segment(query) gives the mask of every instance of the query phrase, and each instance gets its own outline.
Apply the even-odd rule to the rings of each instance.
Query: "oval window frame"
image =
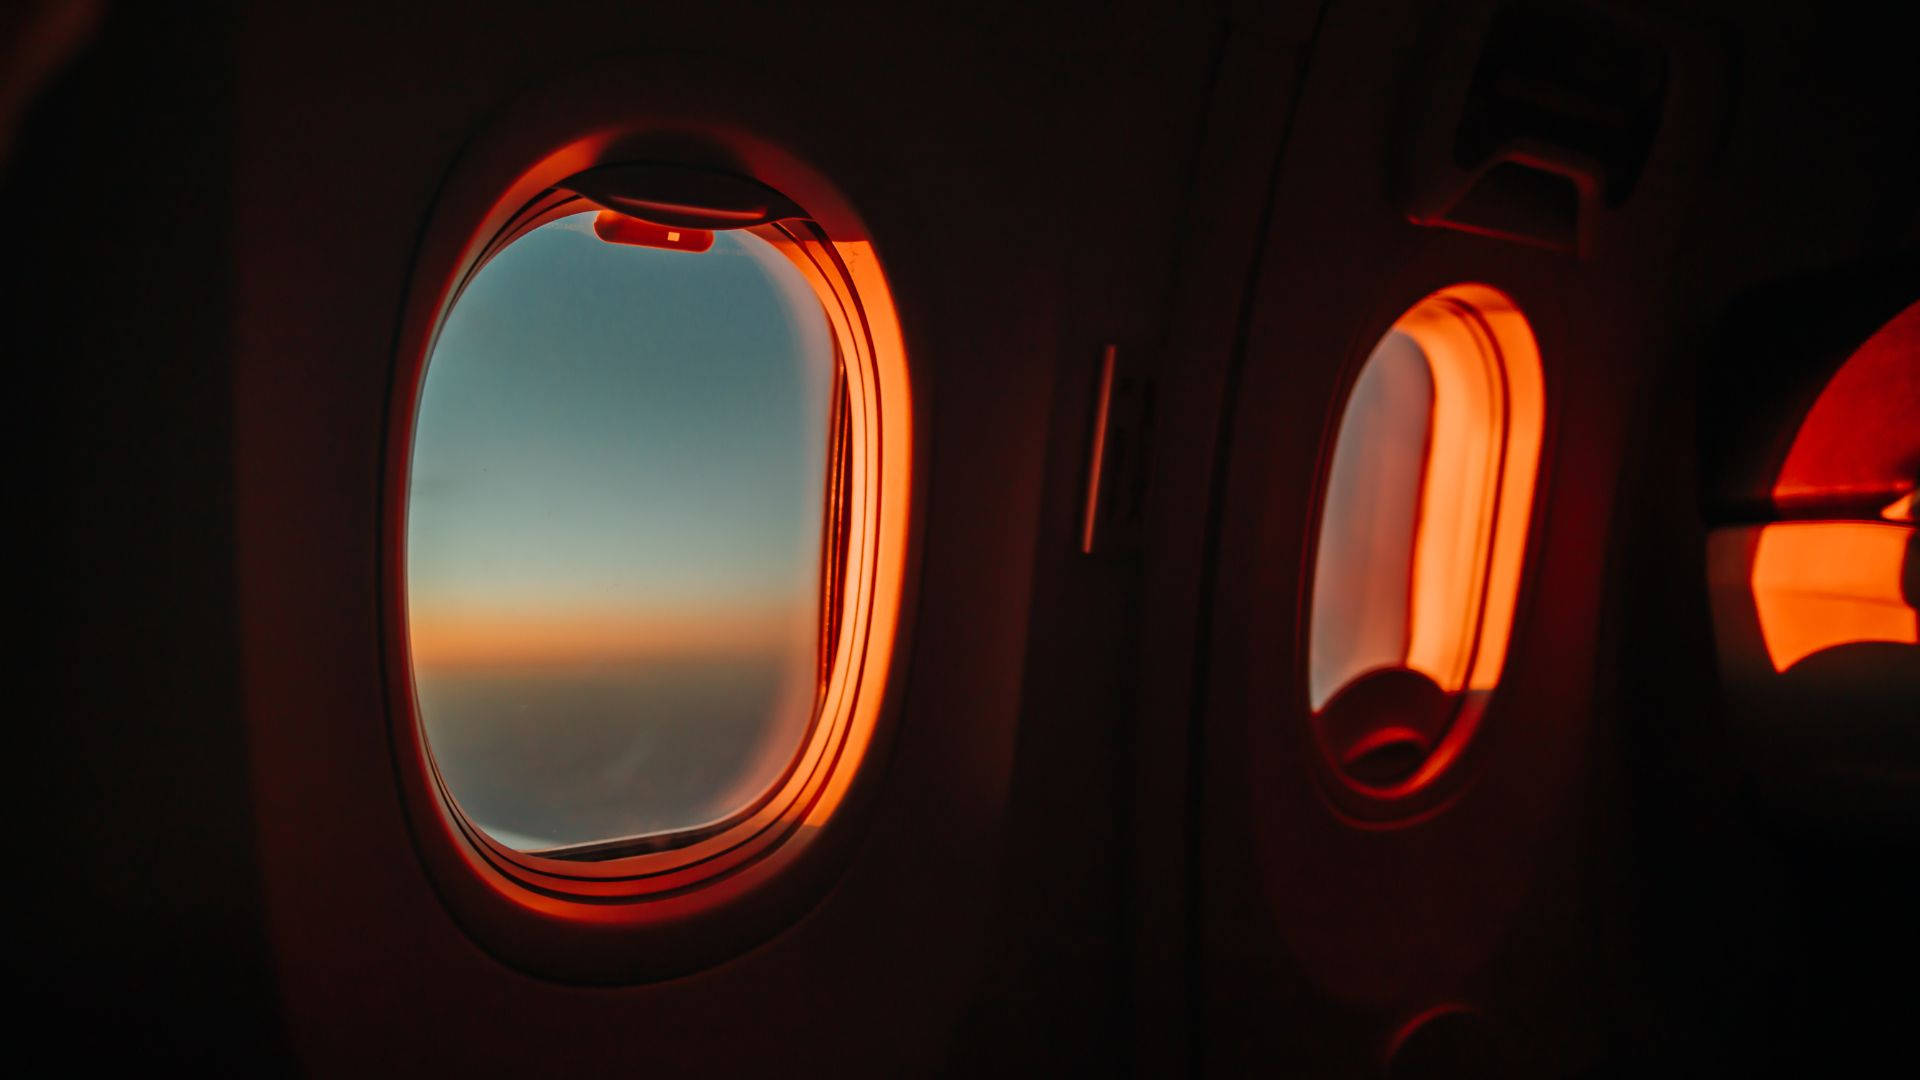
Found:
[[[781,928],[825,891],[850,848],[851,821],[871,798],[876,769],[864,767],[891,738],[911,617],[908,573],[917,558],[919,503],[913,483],[925,442],[915,430],[924,423],[890,287],[864,225],[818,173],[774,148],[724,127],[702,138],[656,124],[567,135],[565,94],[507,122],[470,152],[434,206],[416,263],[391,375],[382,521],[382,629],[391,746],[415,847],[443,900],[469,935],[496,957],[539,976],[584,983],[633,983],[683,974],[736,954]],[[440,328],[462,291],[487,260],[534,227],[605,204],[567,186],[576,177],[630,168],[712,181],[724,197],[755,187],[769,195],[768,212],[744,227],[775,247],[801,271],[821,302],[840,360],[846,451],[829,458],[846,462],[841,542],[831,669],[802,747],[774,787],[741,811],[671,846],[645,843],[604,861],[558,859],[509,849],[464,817],[439,774],[420,723],[407,628],[405,542],[413,428],[425,371]],[[603,101],[572,102],[587,116],[604,108]]]
[[[1920,336],[1920,274],[1888,273],[1878,264],[1866,263],[1758,288],[1731,308],[1722,337],[1703,369],[1702,444],[1719,452],[1704,468],[1704,584],[1711,622],[1715,671],[1730,747],[1759,797],[1780,813],[1883,828],[1886,808],[1903,800],[1903,731],[1919,680],[1907,676],[1920,634],[1920,527],[1915,518],[1914,442],[1900,422],[1920,385],[1920,375],[1907,363]],[[1773,349],[1773,362],[1755,377],[1738,364],[1758,345]],[[1725,389],[1735,370],[1744,380],[1736,407],[1704,394]]]
[[[1313,770],[1330,808],[1350,824],[1371,828],[1391,828],[1419,823],[1446,808],[1471,780],[1470,753],[1503,673],[1533,568],[1547,460],[1553,403],[1547,389],[1547,366],[1538,328],[1511,291],[1478,281],[1457,281],[1416,295],[1414,302],[1389,308],[1354,341],[1326,415],[1302,555],[1297,609],[1296,707],[1305,724]],[[1322,532],[1333,480],[1334,458],[1352,394],[1379,346],[1395,331],[1406,332],[1426,354],[1437,346],[1430,335],[1434,325],[1458,339],[1440,347],[1457,348],[1472,338],[1486,367],[1497,371],[1501,386],[1498,479],[1492,487],[1486,576],[1495,580],[1477,591],[1479,611],[1466,657],[1461,663],[1461,694],[1443,731],[1417,767],[1404,778],[1379,783],[1353,774],[1330,742],[1321,715],[1357,680],[1350,674],[1318,709],[1312,701],[1312,633]],[[1513,484],[1514,373],[1507,369],[1507,355],[1521,359],[1522,434],[1519,449],[1526,455],[1523,483]],[[1490,612],[1499,609],[1497,648],[1483,646]],[[1426,486],[1429,464],[1422,465],[1422,487]]]

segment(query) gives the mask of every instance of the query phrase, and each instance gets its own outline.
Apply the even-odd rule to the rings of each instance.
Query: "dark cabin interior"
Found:
[[[1920,100],[1911,29],[1893,12],[1812,3],[1166,2],[940,5],[130,3],[39,0],[0,14],[0,183],[11,206],[4,348],[17,374],[26,697],[10,792],[24,839],[10,959],[23,1072],[162,1064],[221,1074],[1445,1076],[1858,1075],[1908,1058],[1920,992],[1920,541]],[[840,770],[788,839],[719,876],[619,897],[527,883],[451,810],[415,729],[397,567],[410,395],[448,299],[519,184],[631,210],[636,229],[729,228],[721,188],[616,193],[571,174],[635,161],[747,179],[809,214],[798,250],[878,253],[888,312],[852,261],[840,268],[913,431],[875,504],[876,586],[899,613]],[[1344,405],[1383,336],[1462,284],[1486,285],[1517,310],[1544,389],[1530,414],[1519,369],[1496,368],[1495,491],[1527,495],[1484,512],[1488,569],[1455,670],[1309,703],[1316,578]],[[1407,474],[1441,484],[1437,441]],[[1396,623],[1408,672],[1420,630]]]

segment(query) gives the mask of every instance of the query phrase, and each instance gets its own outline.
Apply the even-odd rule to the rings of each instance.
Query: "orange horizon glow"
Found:
[[[798,712],[807,722],[796,739],[760,746],[778,752],[784,767],[752,793],[745,786],[713,792],[714,816],[683,829],[645,822],[589,856],[518,844],[532,834],[491,835],[436,753],[415,685],[415,730],[399,739],[403,755],[421,759],[448,840],[491,897],[527,914],[576,923],[635,925],[726,906],[793,866],[847,799],[883,718],[901,622],[914,501],[915,409],[903,335],[873,244],[829,236],[865,236],[864,228],[795,218],[713,234],[716,249],[748,237],[765,243],[747,247],[791,308],[823,309],[837,370],[830,384],[824,528],[812,529],[819,578],[803,599],[796,588],[750,595],[736,585],[772,579],[785,562],[733,560],[751,571],[712,589],[712,566],[728,567],[733,548],[685,549],[703,573],[640,575],[620,589],[570,588],[541,592],[541,582],[504,578],[479,556],[457,567],[495,587],[479,598],[436,581],[398,604],[397,659],[420,672],[441,671],[448,697],[480,698],[492,692],[481,672],[536,683],[558,664],[561,678],[588,676],[580,728],[590,737],[626,723],[601,671],[574,671],[583,665],[666,660],[661,717],[680,709],[676,698],[731,679],[731,670],[700,667],[704,658],[740,659],[750,668],[727,703],[770,696],[775,718]],[[574,755],[601,773],[659,768],[667,787],[707,782],[646,744],[630,759]],[[705,241],[696,230],[637,231],[608,215],[599,239],[686,250]],[[469,248],[488,257],[553,222],[530,213],[515,230],[484,231]],[[765,665],[753,651],[790,642],[796,625],[815,643],[801,663]],[[549,157],[583,171],[602,162],[606,138]],[[426,345],[430,354],[463,287],[477,275],[469,270],[448,291]],[[553,555],[555,564],[577,565],[604,546]],[[502,220],[525,199],[518,188],[493,211]],[[675,500],[626,498],[620,506],[675,506]],[[699,736],[708,723],[660,724]],[[747,526],[726,533],[728,540],[763,534]],[[432,608],[447,593],[468,606]],[[634,564],[671,565],[639,551]],[[690,661],[686,679],[671,670],[673,661]],[[664,844],[623,844],[657,833]],[[647,904],[594,903],[639,897]],[[557,788],[555,803],[575,792]],[[767,773],[750,765],[739,776]]]
[[[660,612],[560,612],[544,610],[444,613],[409,618],[409,639],[412,659],[416,668],[440,670],[473,668],[590,666],[635,661],[712,659],[783,648],[792,637],[795,620],[812,621],[812,611]]]
[[[1916,531],[1908,526],[1871,522],[1792,522],[1761,526],[1749,581],[1763,641],[1774,670],[1780,673],[1820,650],[1857,642],[1920,644],[1920,615],[1906,602],[1901,585],[1902,571]]]
[[[828,682],[819,694],[815,723],[786,777],[753,814],[725,830],[672,851],[631,856],[605,865],[607,872],[620,877],[626,868],[669,863],[678,869],[646,879],[656,889],[709,878],[721,868],[745,863],[786,835],[774,825],[785,820],[799,826],[795,836],[814,837],[844,802],[880,723],[900,626],[909,529],[912,517],[913,405],[904,341],[886,281],[870,242],[798,242],[775,225],[752,230],[800,269],[822,306],[841,350],[848,391],[849,517],[845,585],[838,599],[842,612]],[[579,876],[589,864],[563,863],[566,889],[621,894],[625,882],[583,883]],[[532,893],[536,906],[549,901]]]

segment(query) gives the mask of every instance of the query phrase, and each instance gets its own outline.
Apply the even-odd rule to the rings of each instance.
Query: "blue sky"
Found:
[[[416,611],[757,612],[811,602],[816,584],[832,344],[823,315],[802,277],[763,241],[744,233],[720,233],[711,252],[696,254],[607,244],[592,235],[590,214],[542,226],[483,267],[449,315],[428,368],[416,425],[408,526],[408,599]]]

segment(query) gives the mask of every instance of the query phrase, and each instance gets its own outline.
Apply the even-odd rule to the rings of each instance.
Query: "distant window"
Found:
[[[1911,707],[1916,684],[1913,646],[1920,643],[1920,532],[1915,529],[1915,488],[1920,470],[1920,302],[1906,307],[1859,345],[1824,384],[1795,429],[1759,521],[1723,524],[1709,534],[1708,556],[1724,675],[1729,681],[1758,689],[1768,708],[1780,705],[1777,676],[1793,671],[1837,701],[1842,695],[1879,694]]]
[[[834,335],[813,286],[789,257],[752,231],[670,232],[639,242],[596,234],[592,212],[557,218],[516,238],[482,267],[445,317],[423,381],[413,439],[406,533],[408,629],[420,721],[442,788],[468,821],[507,849],[566,858],[604,858],[692,842],[753,807],[783,779],[806,745],[825,684],[843,553],[829,506],[829,477],[845,469],[832,447],[845,386]]]
[[[1519,586],[1543,424],[1543,391],[1537,346],[1524,319],[1505,296],[1484,286],[1462,285],[1432,295],[1403,315],[1373,350],[1357,376],[1341,416],[1322,507],[1310,613],[1308,692],[1319,735],[1335,769],[1358,786],[1382,794],[1411,792],[1455,758],[1502,673]]]
[[[1882,642],[1910,646],[1920,642],[1920,617],[1903,586],[1916,545],[1914,527],[1902,523],[1851,521],[1797,521],[1720,528],[1709,534],[1709,563],[1723,581],[1727,566],[1751,565],[1734,588],[1748,595],[1721,610],[1752,608],[1767,656],[1773,672],[1786,672],[1808,658],[1860,643]]]

